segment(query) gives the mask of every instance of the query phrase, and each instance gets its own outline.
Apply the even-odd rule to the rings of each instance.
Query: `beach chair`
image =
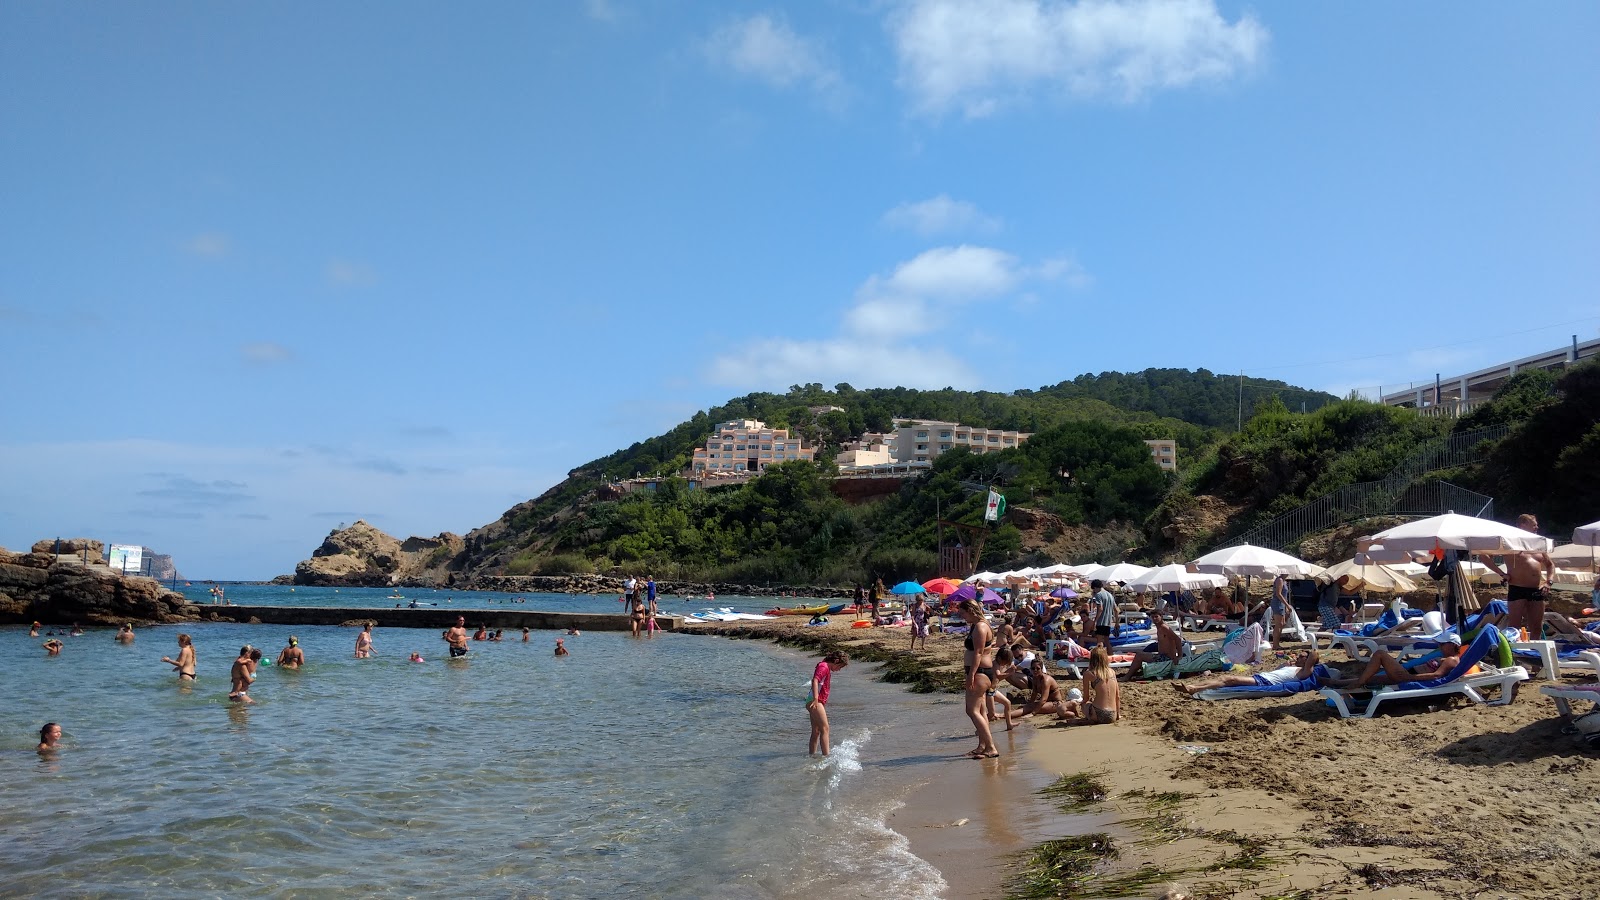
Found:
[[[1266,697],[1280,697],[1322,689],[1322,679],[1330,675],[1330,671],[1325,665],[1319,664],[1314,667],[1311,675],[1305,679],[1274,685],[1250,685],[1234,687],[1213,688],[1197,692],[1191,695],[1196,698],[1211,701],[1217,701],[1239,699],[1258,699]]]
[[[1570,705],[1572,701],[1588,701],[1596,704],[1596,709],[1600,709],[1600,685],[1567,686],[1568,685],[1542,685],[1539,692],[1554,699],[1559,712],[1564,719],[1570,719],[1574,715]]]
[[[1376,688],[1361,713],[1352,712],[1351,705],[1357,692],[1329,687],[1320,689],[1320,693],[1332,703],[1342,718],[1359,717],[1372,719],[1383,702],[1399,699],[1404,700],[1460,694],[1477,703],[1493,706],[1509,704],[1514,697],[1513,686],[1529,678],[1528,672],[1521,666],[1499,668],[1484,661],[1504,638],[1497,632],[1486,630],[1463,651],[1458,663],[1447,677]],[[1486,701],[1479,690],[1498,686],[1501,695],[1494,701]],[[1480,671],[1476,674],[1465,674],[1476,666]]]

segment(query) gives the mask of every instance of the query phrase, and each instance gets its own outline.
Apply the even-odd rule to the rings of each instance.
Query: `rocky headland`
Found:
[[[401,585],[422,586],[456,586],[456,574],[448,568],[465,547],[464,539],[447,531],[433,538],[411,537],[401,541],[359,519],[352,526],[332,531],[308,559],[297,564],[291,583],[299,585],[323,586],[384,587]]]
[[[122,575],[106,566],[101,556],[103,547],[100,541],[77,539],[60,541],[58,556],[56,540],[39,541],[26,553],[15,553],[0,547],[0,624],[39,622],[50,624],[76,623],[106,625],[125,623],[174,623],[198,619],[200,612],[181,594],[166,588],[152,578]]]

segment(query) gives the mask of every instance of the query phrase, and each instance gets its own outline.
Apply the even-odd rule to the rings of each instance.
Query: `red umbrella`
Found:
[[[961,585],[945,578],[936,578],[922,584],[930,592],[944,596],[952,594],[960,589]]]

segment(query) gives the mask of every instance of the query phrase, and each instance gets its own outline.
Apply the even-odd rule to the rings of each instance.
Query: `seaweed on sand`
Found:
[[[1063,775],[1054,782],[1042,789],[1040,793],[1054,801],[1063,812],[1076,812],[1107,799],[1108,791],[1095,773],[1080,772],[1069,775]]]
[[[1094,833],[1049,840],[1021,854],[1021,868],[1006,884],[1009,897],[1024,900],[1028,898],[1055,898],[1076,896],[1091,879],[1095,868],[1102,863],[1117,858],[1119,853],[1106,833]]]

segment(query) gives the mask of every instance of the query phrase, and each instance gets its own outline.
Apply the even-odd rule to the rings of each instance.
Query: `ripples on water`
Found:
[[[850,897],[938,896],[943,880],[882,823],[908,787],[906,773],[862,766],[863,755],[911,747],[926,738],[928,713],[897,688],[872,682],[864,665],[837,675],[833,703],[835,756],[808,761],[803,697],[813,660],[748,642],[666,634],[650,642],[606,632],[567,638],[573,657],[553,657],[553,632],[536,633],[532,642],[476,643],[465,661],[434,656],[445,647],[434,631],[378,629],[378,659],[353,660],[354,628],[190,625],[200,657],[199,684],[179,685],[159,657],[176,653],[176,626],[144,630],[132,647],[117,645],[106,628],[68,639],[62,656],[49,659],[23,629],[0,628],[0,837],[0,894],[31,896],[424,896],[463,892],[469,896]],[[229,667],[241,643],[254,642],[272,659],[293,631],[311,662],[300,671],[263,667],[249,708],[226,700]],[[32,751],[40,725],[51,719],[65,728],[64,749],[44,761]],[[405,661],[414,648],[429,659],[422,665]]]

